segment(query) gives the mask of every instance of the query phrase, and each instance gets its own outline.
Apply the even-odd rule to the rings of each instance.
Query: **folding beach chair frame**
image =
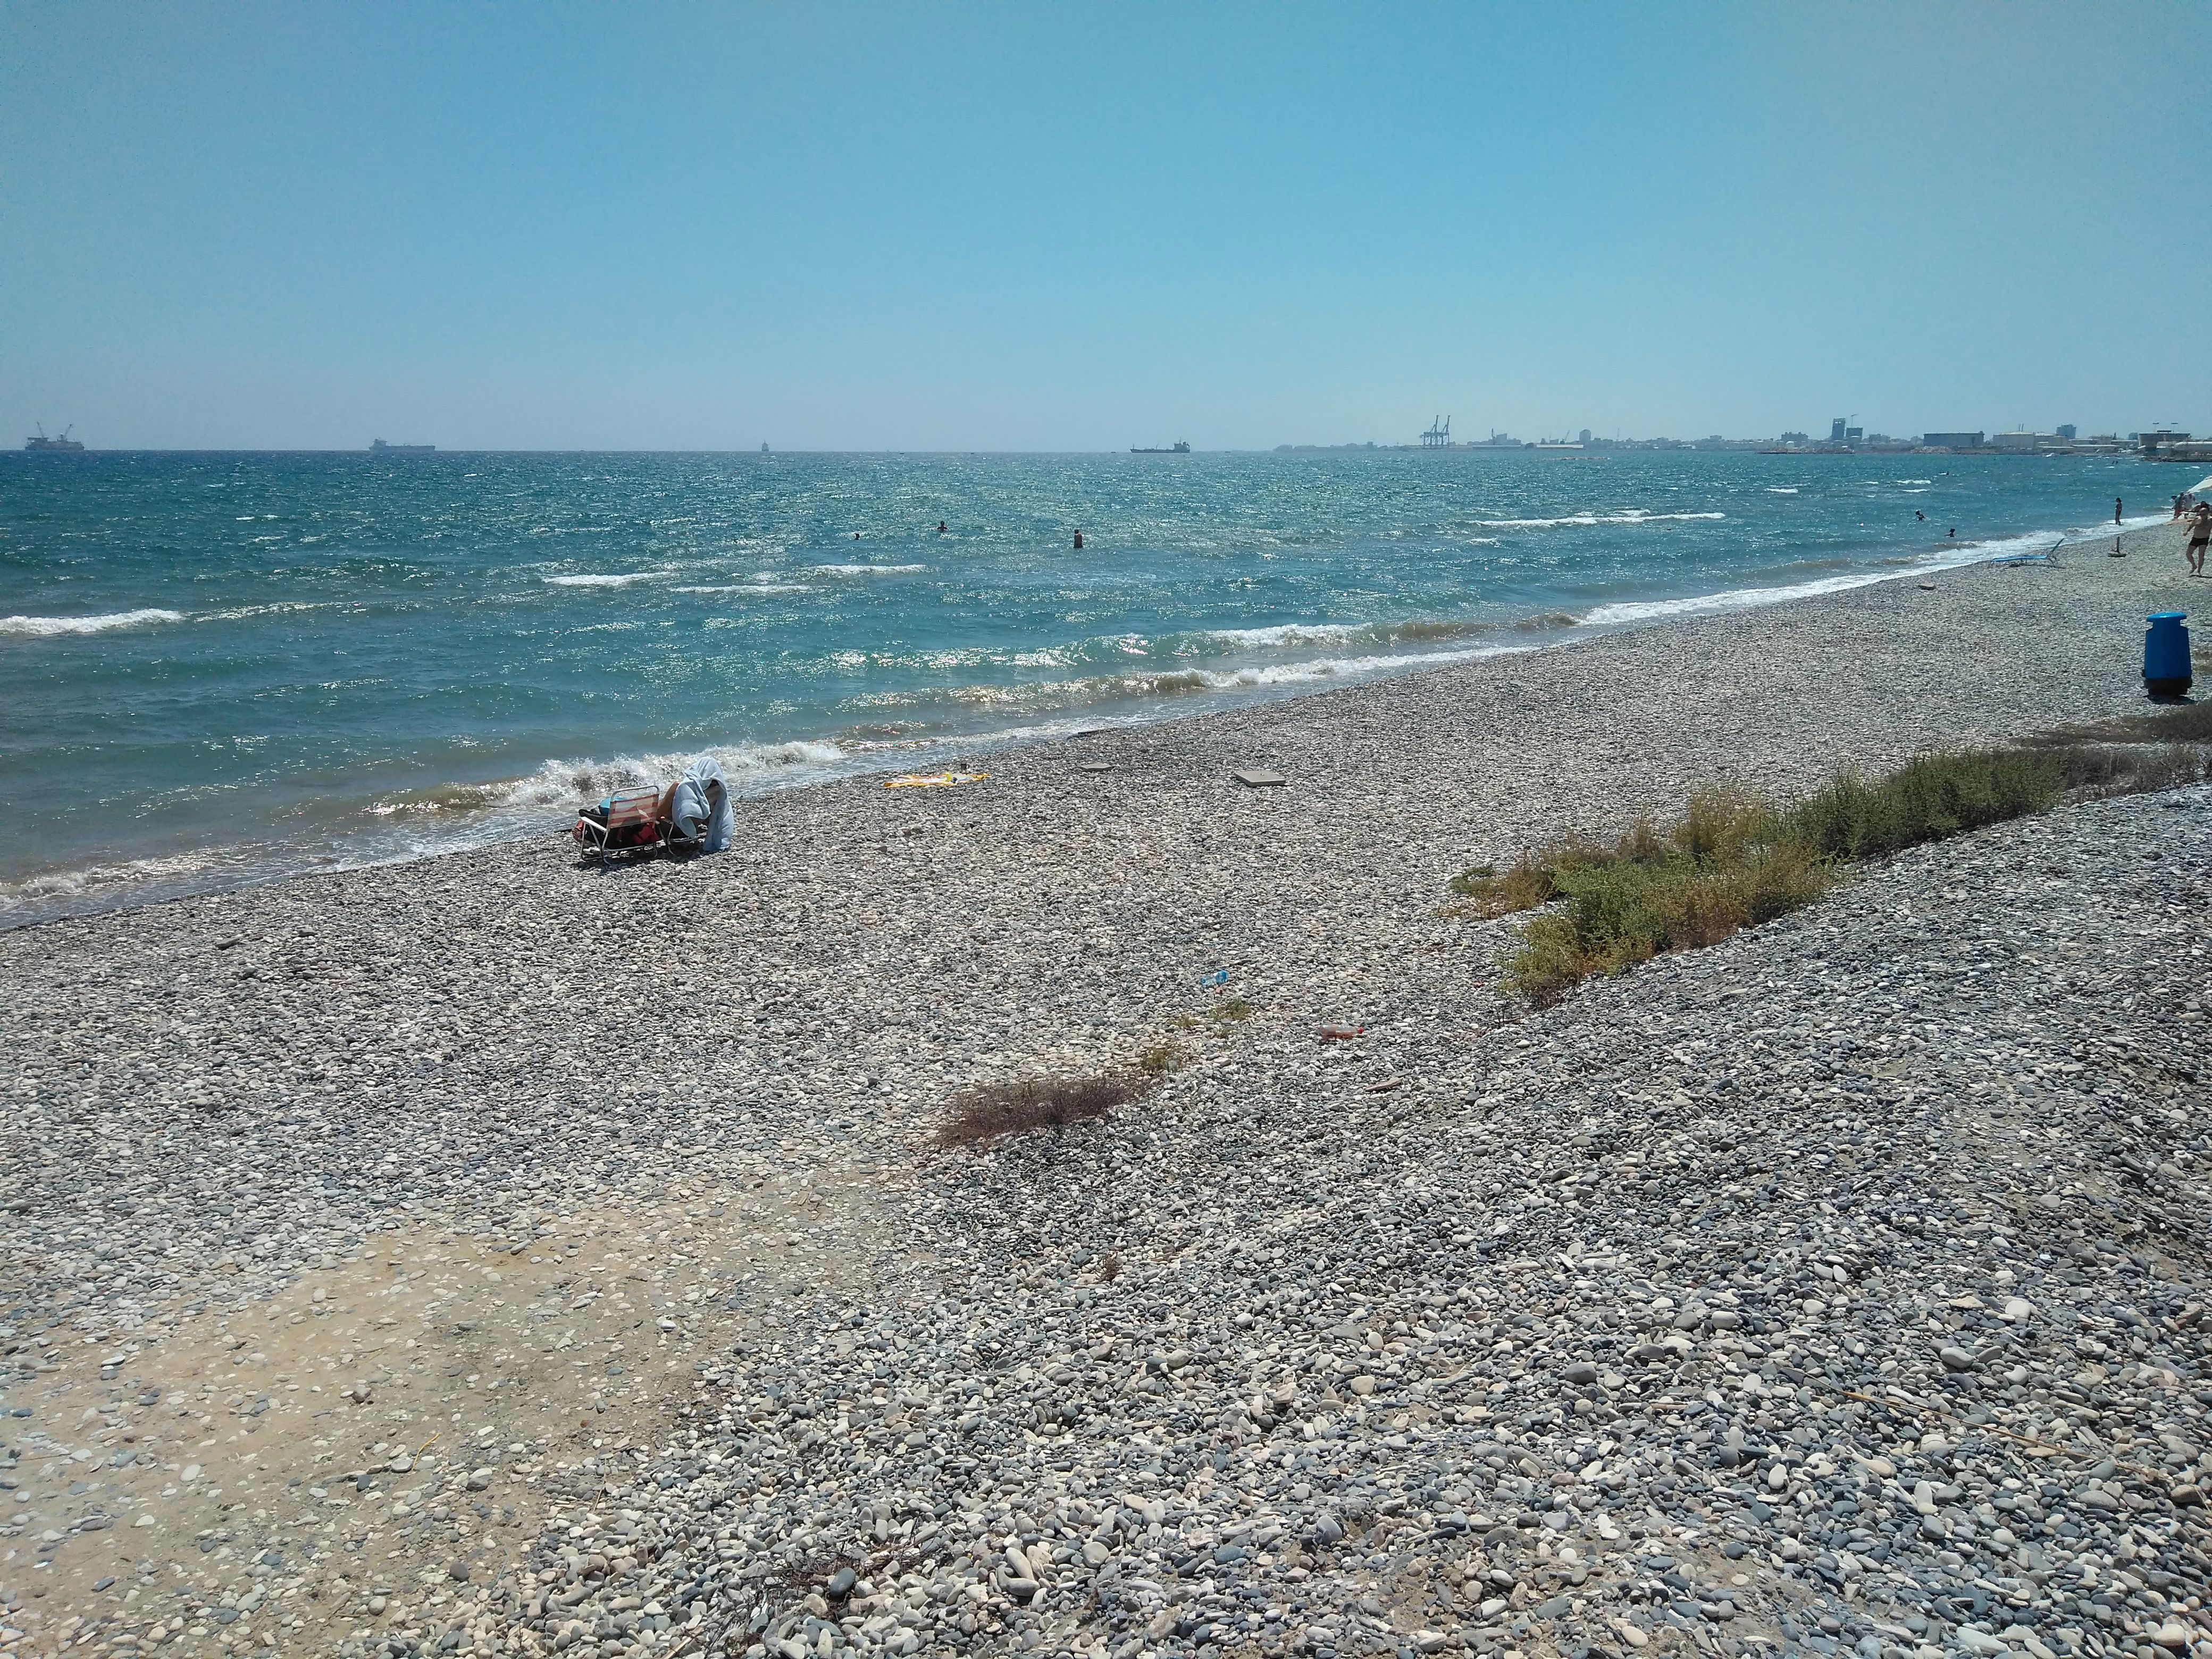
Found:
[[[595,854],[603,860],[611,854],[623,854],[657,850],[668,843],[666,827],[659,821],[656,811],[660,792],[653,788],[620,792],[610,797],[610,809],[605,824],[580,812],[573,832],[585,853]],[[653,823],[656,831],[652,840],[625,846],[608,846],[614,831],[643,823]]]

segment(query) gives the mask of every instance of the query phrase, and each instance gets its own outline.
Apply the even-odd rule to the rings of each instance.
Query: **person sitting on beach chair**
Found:
[[[572,833],[581,850],[600,854],[664,847],[711,853],[727,850],[733,830],[733,814],[726,784],[714,759],[702,755],[687,766],[684,774],[664,790],[648,788],[617,793],[580,810]]]
[[[715,761],[703,755],[693,760],[659,799],[659,811],[666,845],[713,853],[726,850],[732,834],[733,815],[726,788]]]

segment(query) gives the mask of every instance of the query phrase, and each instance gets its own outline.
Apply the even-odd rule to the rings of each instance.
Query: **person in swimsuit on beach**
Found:
[[[2209,544],[2212,544],[2212,503],[2200,503],[2191,521],[2186,552],[2191,577],[2203,576]]]
[[[2114,515],[2114,522],[2117,527],[2122,521],[2123,499],[2116,496]]]

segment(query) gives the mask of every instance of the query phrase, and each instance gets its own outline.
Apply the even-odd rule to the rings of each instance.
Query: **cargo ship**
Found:
[[[24,447],[26,452],[38,453],[82,453],[84,450],[83,444],[68,435],[74,428],[65,428],[63,434],[51,437],[44,434],[42,425],[36,435],[26,439]]]
[[[435,446],[424,444],[390,444],[380,438],[374,441],[369,452],[375,454],[427,454],[434,453]]]
[[[1188,442],[1180,441],[1169,447],[1132,447],[1130,453],[1143,454],[1159,454],[1167,453],[1187,454],[1192,452]]]

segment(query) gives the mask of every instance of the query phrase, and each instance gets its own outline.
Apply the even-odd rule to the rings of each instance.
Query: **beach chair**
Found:
[[[659,816],[659,791],[648,788],[614,793],[593,806],[580,809],[572,833],[580,852],[592,854],[603,859],[610,853],[641,850],[662,845],[665,835]]]

